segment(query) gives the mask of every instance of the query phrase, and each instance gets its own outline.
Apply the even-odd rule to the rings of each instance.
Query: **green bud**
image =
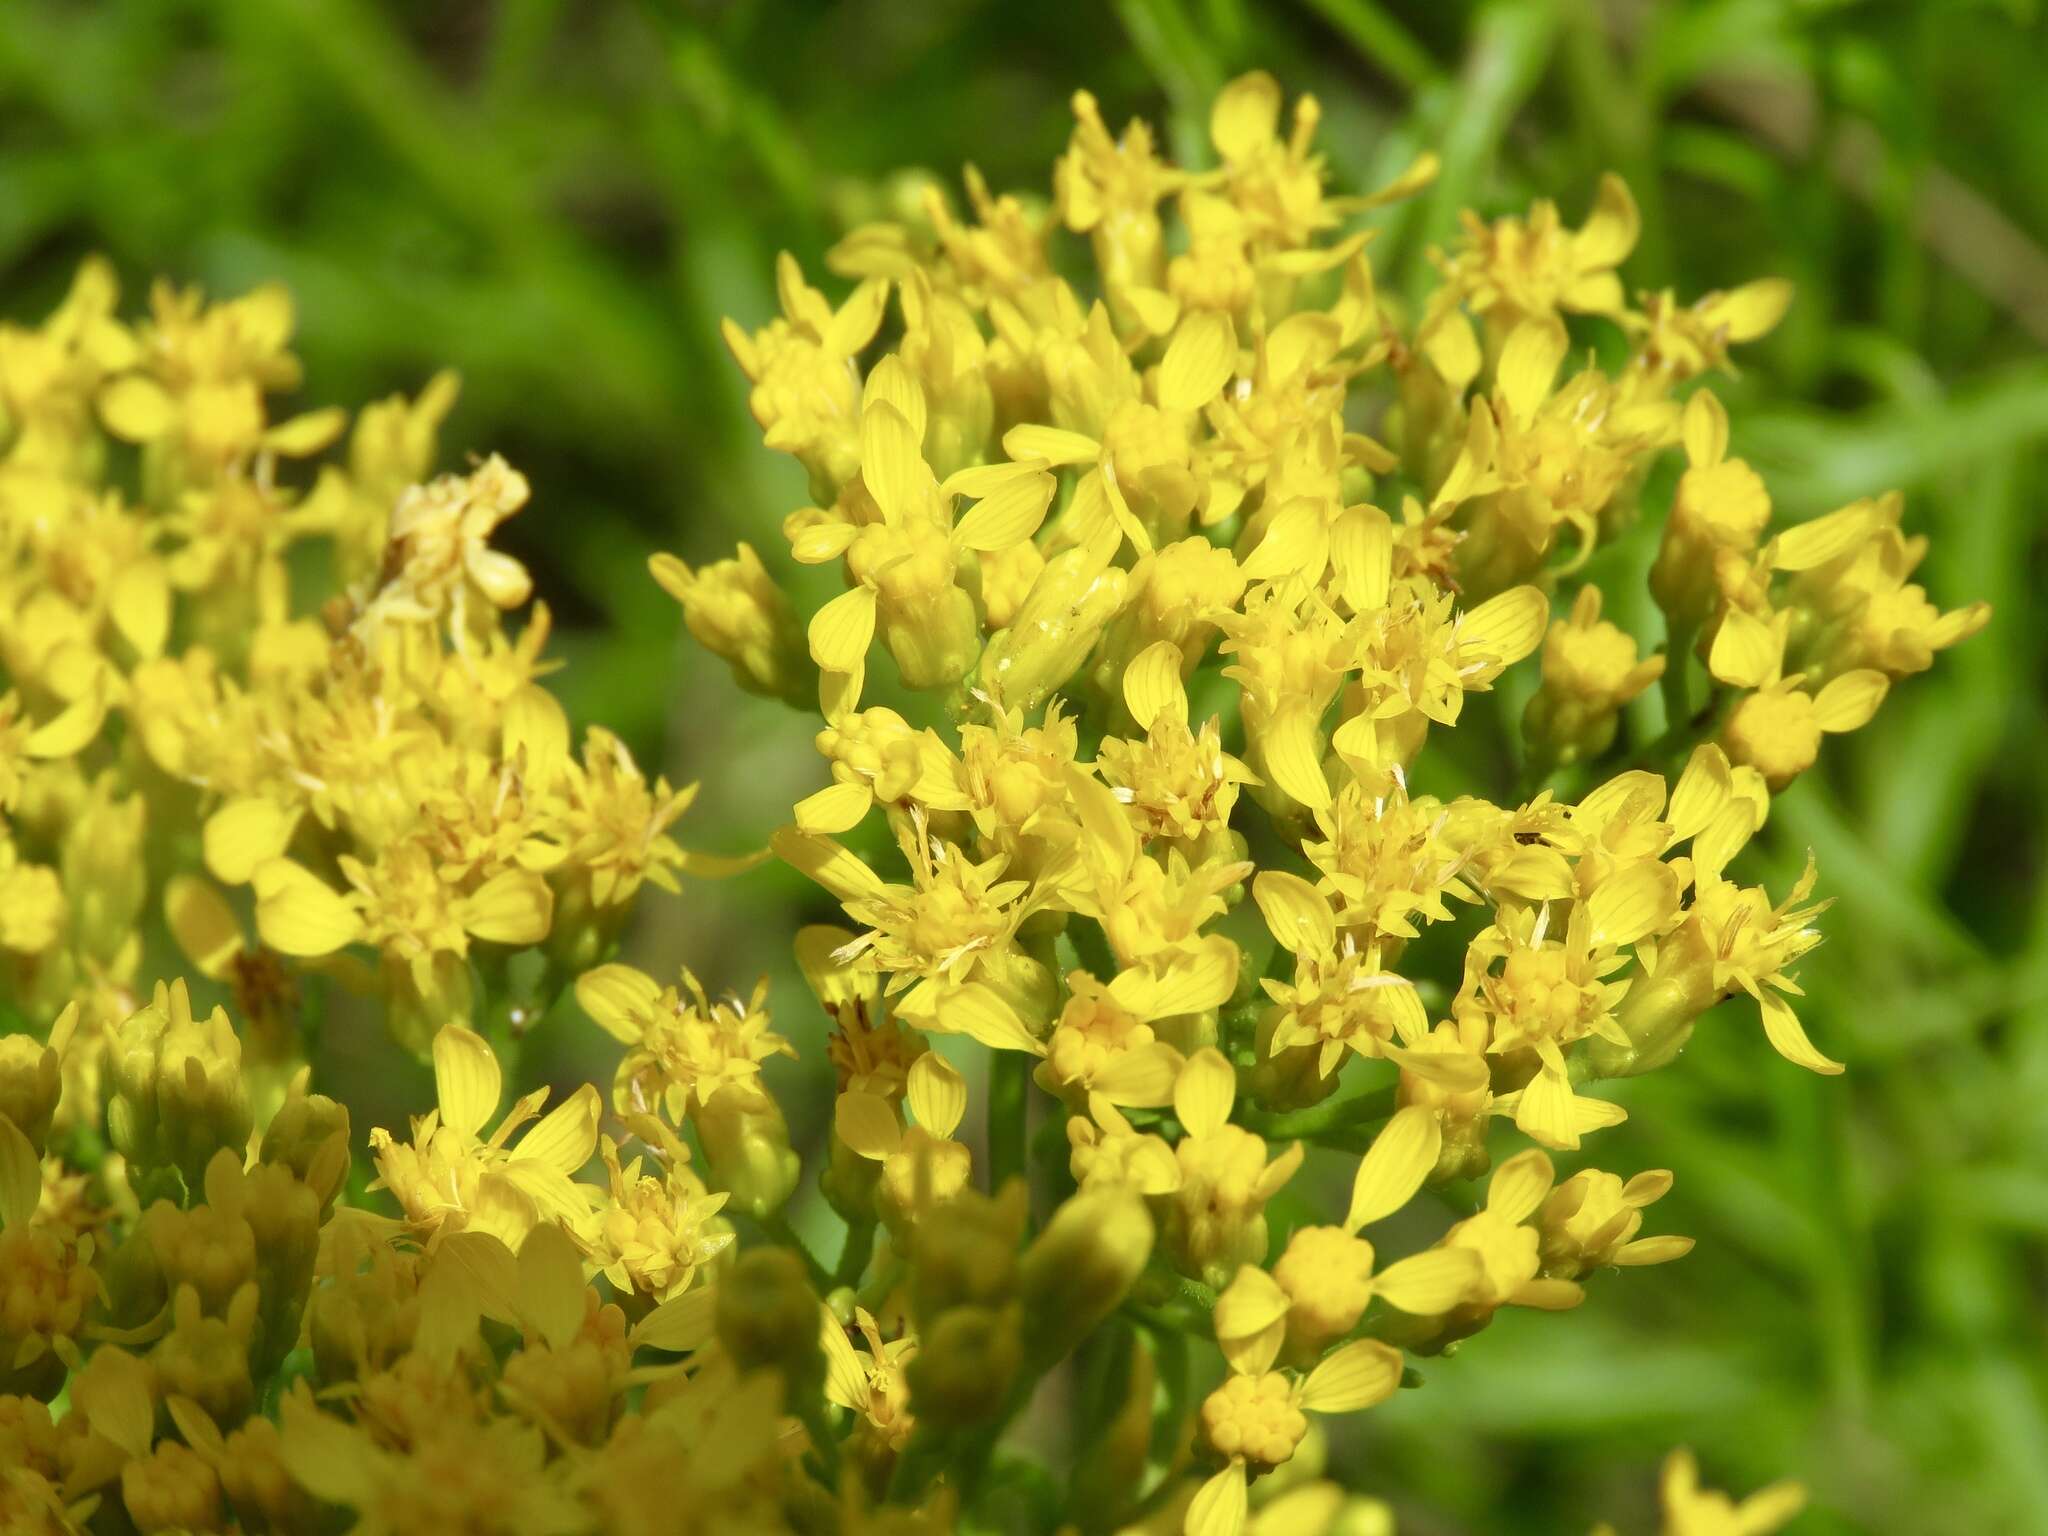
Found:
[[[1122,1303],[1150,1258],[1156,1228],[1141,1196],[1123,1188],[1107,1188],[1070,1197],[1054,1214],[1024,1255],[1019,1274],[1026,1324],[1026,1346],[1034,1368],[1044,1370],[1067,1355]]]
[[[795,1190],[801,1172],[800,1160],[791,1146],[787,1125],[779,1106],[766,1093],[734,1087],[720,1092],[692,1110],[691,1118],[703,1145],[712,1187],[730,1193],[732,1207],[758,1217],[777,1212]]]
[[[933,1210],[915,1228],[910,1247],[912,1312],[921,1323],[930,1323],[957,1307],[1001,1305],[1014,1295],[1017,1281],[1018,1251],[1027,1218],[1028,1194],[1022,1181],[1012,1181],[993,1199],[971,1188]]]
[[[116,1031],[108,1051],[106,1075],[106,1122],[112,1144],[129,1161],[131,1179],[172,1167],[183,1177],[187,1190],[198,1190],[213,1154],[225,1147],[241,1155],[253,1125],[242,1076],[240,1044],[223,1009],[217,1008],[203,1021],[194,1018],[183,981],[158,985],[152,1004],[130,1016]]]
[[[1080,669],[1107,624],[1122,607],[1128,580],[1127,572],[1105,562],[1095,550],[1081,546],[1063,551],[1047,564],[1009,626],[991,638],[982,656],[979,674],[983,688],[1004,707],[1034,710]]]
[[[1001,1307],[959,1306],[945,1312],[922,1336],[919,1351],[904,1366],[914,1414],[941,1424],[982,1423],[1000,1413],[1023,1362],[1023,1333],[1020,1309],[1013,1304]]]
[[[720,1343],[742,1370],[775,1369],[782,1377],[785,1404],[801,1404],[815,1397],[822,1388],[825,1366],[822,1344],[820,1302],[811,1287],[802,1261],[793,1250],[778,1247],[753,1249],[743,1254],[717,1287],[716,1328]]]
[[[0,1038],[0,1113],[22,1131],[38,1154],[44,1151],[61,1091],[61,1076],[57,1053],[45,1044],[23,1033]]]
[[[351,1128],[347,1107],[323,1095],[295,1094],[284,1101],[264,1134],[259,1153],[260,1162],[285,1167],[314,1192],[322,1218],[331,1208],[348,1175]]]

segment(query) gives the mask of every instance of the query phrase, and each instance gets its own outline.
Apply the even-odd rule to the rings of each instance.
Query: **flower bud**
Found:
[[[916,1226],[909,1248],[912,1311],[921,1323],[929,1323],[957,1306],[1001,1304],[1015,1295],[1018,1270],[1018,1247],[1026,1224],[1028,1197],[1022,1181],[1013,1181],[993,1198],[968,1187]]]
[[[63,836],[60,873],[71,910],[71,929],[76,943],[92,959],[111,967],[126,948],[137,944],[137,923],[147,895],[147,861],[144,856],[145,806],[140,795],[117,801],[114,797],[111,776],[98,780]]]
[[[351,1142],[348,1107],[321,1094],[296,1094],[286,1099],[264,1133],[258,1160],[285,1168],[311,1189],[317,1198],[322,1220],[331,1209],[347,1175]]]
[[[1599,756],[1614,741],[1619,711],[1661,675],[1668,659],[1660,654],[1639,662],[1636,640],[1615,625],[1600,620],[1601,589],[1590,584],[1582,588],[1569,618],[1552,623],[1542,651],[1542,684],[1528,706],[1522,724],[1533,757],[1541,764],[1560,767]]]
[[[913,1412],[920,1418],[940,1423],[967,1424],[985,1422],[1000,1412],[1023,1364],[1024,1346],[1019,1308],[1014,1304],[998,1307],[969,1305],[955,1307],[943,1313],[934,1325],[922,1331],[920,1349],[905,1365]]]
[[[75,1359],[75,1340],[85,1321],[88,1306],[99,1296],[99,1283],[88,1262],[89,1250],[68,1241],[51,1229],[15,1223],[0,1230],[0,1393],[18,1393],[44,1399],[54,1394],[66,1379],[65,1355]]]
[[[649,563],[656,581],[683,606],[686,626],[699,643],[726,662],[741,689],[809,709],[815,698],[817,672],[792,606],[750,545],[741,541],[735,556],[694,570],[672,555],[658,554]]]
[[[153,1002],[121,1023],[109,1044],[105,1085],[107,1094],[106,1119],[110,1140],[129,1162],[131,1179],[165,1168],[176,1168],[190,1191],[200,1187],[208,1160],[223,1147],[240,1154],[250,1137],[252,1122],[242,1074],[240,1043],[223,1010],[217,1007],[204,1021],[194,1019],[183,980],[157,986]]]
[[[251,1374],[249,1353],[259,1318],[260,1296],[253,1280],[236,1292],[222,1317],[204,1317],[198,1292],[189,1285],[180,1286],[173,1301],[173,1327],[152,1353],[151,1361],[165,1395],[190,1397],[220,1426],[236,1426],[254,1410],[258,1396]]]
[[[147,1457],[128,1462],[120,1472],[122,1502],[136,1530],[144,1535],[217,1530],[222,1513],[220,1480],[213,1467],[190,1448],[176,1441],[166,1440],[155,1445]]]
[[[784,1405],[805,1403],[821,1390],[825,1368],[819,1328],[820,1303],[810,1285],[801,1259],[790,1248],[754,1248],[742,1254],[730,1273],[719,1281],[716,1296],[716,1334],[725,1351],[743,1371],[772,1369],[781,1373]]]
[[[21,1130],[38,1154],[44,1150],[61,1091],[61,1077],[58,1056],[54,1050],[29,1035],[19,1034],[0,1038],[0,1113]]]
[[[702,1143],[713,1186],[730,1194],[733,1207],[758,1217],[779,1210],[794,1190],[800,1175],[800,1161],[790,1144],[787,1124],[776,1101],[758,1088],[744,1084],[724,1089],[690,1112]]]
[[[1127,1189],[1105,1188],[1073,1195],[1055,1212],[1026,1252],[1019,1267],[1019,1290],[1024,1304],[1026,1349],[1035,1368],[1045,1369],[1066,1356],[1124,1300],[1151,1255],[1156,1227],[1140,1196]]]
[[[991,638],[981,660],[979,683],[1002,707],[1031,711],[1070,679],[1081,666],[1101,633],[1123,604],[1129,577],[1122,569],[1108,565],[1093,549],[1081,546],[1063,551],[1048,563],[1008,627]]]

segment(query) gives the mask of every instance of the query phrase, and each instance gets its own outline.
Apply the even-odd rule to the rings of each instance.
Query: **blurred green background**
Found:
[[[1630,285],[1696,293],[1772,271],[1796,280],[1798,305],[1725,388],[1743,451],[1796,518],[1896,485],[1934,546],[1924,577],[1943,606],[1988,597],[1994,626],[1907,687],[1775,808],[1761,870],[1782,890],[1811,846],[1820,859],[1830,942],[1804,965],[1809,1030],[1850,1073],[1816,1080],[1773,1058],[1749,1017],[1710,1018],[1679,1069],[1625,1090],[1634,1118],[1594,1146],[1603,1166],[1680,1170],[1651,1227],[1697,1234],[1700,1250],[1672,1268],[1602,1277],[1577,1316],[1509,1315],[1335,1447],[1346,1480],[1393,1499],[1407,1532],[1582,1532],[1597,1516],[1645,1530],[1656,1458],[1689,1442],[1724,1486],[1800,1475],[1816,1495],[1800,1530],[1984,1534],[2048,1528],[2048,905],[2041,884],[2047,771],[2040,503],[2048,422],[2048,30],[2035,3],[1374,3],[1370,0],[1120,0],[1105,5],[629,3],[625,0],[6,0],[0,22],[0,311],[28,318],[52,304],[82,254],[107,251],[138,302],[152,272],[226,292],[279,277],[298,295],[309,402],[358,403],[454,365],[466,379],[448,457],[497,448],[532,476],[537,502],[508,532],[558,617],[569,705],[705,790],[685,840],[726,850],[756,845],[819,774],[804,721],[738,693],[679,633],[679,612],[643,574],[655,547],[711,559],[745,536],[786,569],[777,522],[804,497],[799,473],[760,448],[716,322],[771,313],[773,253],[791,248],[817,278],[822,250],[909,164],[950,178],[971,158],[999,189],[1043,190],[1078,85],[1095,91],[1113,122],[1144,113],[1182,158],[1201,159],[1207,96],[1234,72],[1263,65],[1325,104],[1323,142],[1338,180],[1365,187],[1429,144],[1445,156],[1440,187],[1394,221],[1376,248],[1384,283],[1400,288],[1467,202],[1490,214],[1553,194],[1576,219],[1604,167],[1628,177],[1646,214]],[[650,905],[634,946],[653,969],[688,959],[718,988],[776,971],[789,1029],[816,1062],[819,1031],[783,958],[793,923],[823,913],[793,878],[766,872]]]

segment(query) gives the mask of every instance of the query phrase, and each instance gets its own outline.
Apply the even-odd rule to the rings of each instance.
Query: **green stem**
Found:
[[[1352,1097],[1335,1099],[1302,1109],[1278,1112],[1263,1111],[1248,1105],[1238,1107],[1235,1117],[1240,1124],[1270,1140],[1318,1140],[1371,1127],[1391,1116],[1395,1107],[1395,1088],[1388,1087]]]
[[[1019,1050],[993,1053],[990,1066],[987,1119],[987,1138],[991,1190],[1000,1190],[1010,1179],[1024,1175],[1026,1164],[1028,1095],[1032,1058]]]
[[[1689,676],[1690,662],[1699,627],[1695,622],[1672,622],[1668,628],[1666,644],[1666,665],[1660,681],[1661,693],[1665,708],[1667,736],[1691,720]]]
[[[782,1211],[776,1212],[756,1218],[763,1233],[772,1243],[789,1248],[798,1254],[804,1263],[814,1286],[822,1293],[832,1287],[832,1276],[795,1231]]]
[[[856,1286],[866,1270],[872,1256],[876,1223],[871,1219],[849,1223],[843,1248],[832,1277],[833,1288]]]

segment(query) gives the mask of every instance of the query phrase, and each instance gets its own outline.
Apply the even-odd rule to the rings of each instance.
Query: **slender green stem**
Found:
[[[868,1267],[873,1252],[876,1223],[871,1219],[849,1223],[844,1246],[832,1276],[834,1288],[856,1286]]]
[[[1391,1116],[1395,1107],[1395,1089],[1389,1087],[1350,1097],[1334,1099],[1303,1109],[1278,1112],[1263,1111],[1251,1106],[1240,1106],[1235,1117],[1242,1125],[1269,1139],[1325,1140],[1337,1134],[1365,1129]]]
[[[804,1263],[814,1286],[821,1292],[831,1288],[832,1276],[794,1229],[783,1212],[777,1211],[756,1219],[765,1237],[775,1244],[789,1248],[798,1254]]]
[[[994,1052],[990,1065],[987,1122],[988,1151],[991,1189],[1000,1189],[1009,1179],[1023,1175],[1026,1167],[1028,1095],[1032,1057],[1017,1051]]]
[[[1698,632],[1698,624],[1673,622],[1668,632],[1666,644],[1666,662],[1660,685],[1666,713],[1667,734],[1687,723],[1691,719],[1689,672],[1692,651]]]

